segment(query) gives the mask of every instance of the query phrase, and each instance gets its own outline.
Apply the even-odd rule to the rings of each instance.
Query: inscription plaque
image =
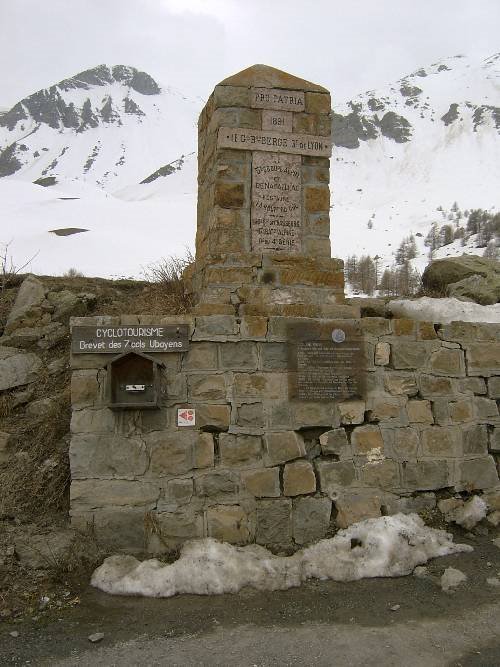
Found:
[[[363,341],[360,337],[353,336],[351,332],[336,327],[329,338],[312,338],[305,334],[302,340],[297,338],[290,343],[290,360],[291,364],[290,383],[290,397],[304,401],[320,401],[343,400],[353,397],[362,397],[364,393],[364,375],[365,361]]]
[[[235,128],[219,127],[217,146],[221,148],[231,148],[241,150],[264,151],[288,153],[292,154],[325,157],[331,157],[332,145],[331,139],[321,136],[250,129],[246,128]]]
[[[159,352],[182,352],[188,350],[189,340],[188,325],[168,325],[155,324],[151,325],[97,326],[73,326],[72,331],[71,352],[75,354],[94,353],[110,353],[119,354],[125,352],[142,352],[146,353]]]
[[[270,109],[301,112],[305,110],[305,93],[302,91],[298,91],[279,89],[273,89],[261,87],[253,87],[251,90],[251,107],[255,108]]]
[[[300,252],[302,231],[301,224],[301,157],[296,155],[273,153],[264,153],[256,151],[253,155],[252,164],[252,185],[251,230],[252,248],[253,252],[271,251]]]
[[[262,130],[280,130],[286,132],[292,132],[292,112],[280,111],[262,110]]]

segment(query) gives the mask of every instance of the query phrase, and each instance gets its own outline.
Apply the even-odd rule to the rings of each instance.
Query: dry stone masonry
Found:
[[[196,303],[192,315],[155,318],[146,315],[73,319],[71,459],[71,515],[74,526],[94,525],[99,538],[129,551],[165,552],[190,538],[209,536],[239,544],[255,542],[280,550],[293,550],[363,518],[433,508],[441,490],[491,492],[500,487],[496,463],[500,456],[500,326],[454,322],[446,325],[380,317],[360,317],[359,308],[344,303],[342,262],[330,257],[329,217],[330,96],[325,89],[269,67],[255,66],[219,83],[201,114],[199,126],[199,193],[196,261],[191,276]],[[113,339],[122,347],[77,350],[74,338],[82,326],[102,339],[105,331],[122,332]],[[133,409],[111,409],[110,388],[134,395]],[[155,347],[151,341],[160,339],[168,330],[171,342],[186,331],[182,346]],[[145,386],[157,389],[155,406],[139,407]],[[116,380],[114,358],[125,375]]]

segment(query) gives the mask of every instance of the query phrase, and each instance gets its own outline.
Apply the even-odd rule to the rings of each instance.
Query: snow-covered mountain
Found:
[[[100,65],[25,98],[0,117],[0,216],[3,221],[0,242],[12,241],[10,249],[17,264],[38,253],[30,266],[34,272],[61,273],[74,266],[88,275],[140,275],[142,267],[165,255],[182,252],[185,245],[193,246],[196,222],[196,120],[204,102],[187,98],[131,67]],[[338,257],[366,254],[381,256],[381,266],[390,265],[401,238],[415,233],[418,249],[417,266],[426,264],[428,251],[422,244],[432,222],[445,223],[437,207],[450,210],[455,201],[461,209],[482,208],[496,211],[500,172],[500,53],[483,61],[457,56],[421,69],[382,90],[366,92],[344,105],[334,98],[333,133],[336,148],[332,160],[332,254]],[[49,231],[71,228],[89,232],[60,236]],[[451,252],[463,252],[460,243]],[[450,245],[436,254],[450,252]]]

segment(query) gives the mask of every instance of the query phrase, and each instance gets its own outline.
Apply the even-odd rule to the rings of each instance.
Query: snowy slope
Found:
[[[190,99],[130,67],[101,65],[30,96],[0,117],[0,243],[13,240],[10,249],[18,265],[38,251],[30,267],[36,273],[62,273],[72,266],[88,275],[140,276],[143,266],[171,253],[182,253],[186,245],[193,247],[196,224],[196,119],[204,102]],[[428,249],[422,244],[432,222],[448,222],[438,207],[449,210],[455,201],[461,209],[482,208],[497,212],[500,170],[500,53],[482,61],[457,56],[421,69],[380,91],[367,91],[345,105],[334,99],[333,133],[336,147],[332,160],[332,255],[339,257],[366,254],[382,256],[380,267],[392,265],[395,251],[403,237],[415,234],[418,247],[417,268],[422,269],[428,261]],[[472,238],[465,249],[458,241],[437,251],[436,256],[474,251]],[[50,234],[51,230],[76,226],[90,231],[63,237]],[[34,180],[51,178],[52,188],[32,184]]]

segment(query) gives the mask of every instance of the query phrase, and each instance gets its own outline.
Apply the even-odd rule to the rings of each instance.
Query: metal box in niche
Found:
[[[107,382],[108,404],[111,409],[144,409],[159,408],[162,391],[162,370],[165,366],[148,355],[138,352],[129,352],[117,356],[106,365],[107,371]]]

